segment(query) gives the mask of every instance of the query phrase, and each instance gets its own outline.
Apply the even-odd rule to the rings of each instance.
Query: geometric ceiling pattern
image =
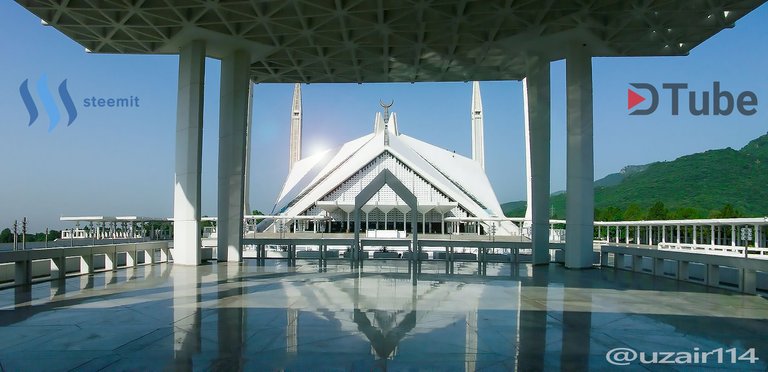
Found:
[[[16,0],[24,7],[93,53],[144,54],[176,54],[180,46],[192,40],[201,39],[207,41],[207,56],[221,58],[237,49],[247,50],[252,58],[251,74],[253,82],[396,82],[498,80],[518,80],[524,77],[531,62],[563,59],[570,47],[584,47],[596,56],[654,56],[685,55],[693,48],[762,4],[765,0],[634,0],[628,1],[600,0],[578,1],[552,0],[285,0],[274,1],[253,0]]]

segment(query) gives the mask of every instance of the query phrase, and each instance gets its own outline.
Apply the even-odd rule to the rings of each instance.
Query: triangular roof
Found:
[[[302,160],[296,163],[287,178],[274,209],[273,214],[297,215],[309,208],[384,153],[389,153],[421,177],[433,187],[447,196],[473,215],[479,217],[503,217],[503,213],[485,172],[478,163],[466,157],[399,133],[397,129],[397,116],[393,113],[386,123],[382,120],[381,115],[377,113],[373,133],[348,142],[339,147]],[[511,234],[516,228],[512,223],[502,223],[497,233],[501,235]]]

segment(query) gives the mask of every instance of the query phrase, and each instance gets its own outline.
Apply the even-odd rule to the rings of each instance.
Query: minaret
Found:
[[[472,137],[472,159],[478,162],[484,170],[484,144],[482,103],[479,82],[474,80],[473,85],[472,100],[471,115]]]
[[[291,117],[290,138],[289,170],[289,173],[295,163],[301,160],[301,146],[302,124],[302,112],[301,91],[300,84],[296,82],[294,88]]]

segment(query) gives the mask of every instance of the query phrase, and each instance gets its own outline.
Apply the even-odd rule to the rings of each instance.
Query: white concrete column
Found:
[[[653,245],[653,228],[652,226],[648,226],[647,229],[647,244],[649,245]]]
[[[693,225],[693,234],[692,236],[693,244],[697,244],[697,232],[698,228],[697,225]]]
[[[593,260],[592,236],[593,232],[594,204],[593,114],[592,69],[590,52],[581,43],[571,45],[566,58],[567,114],[567,169],[566,232],[565,267],[570,268],[591,268]]]
[[[661,228],[662,235],[661,237],[661,241],[662,243],[666,243],[666,235],[667,227],[666,225],[662,225]]]
[[[550,263],[549,243],[550,183],[550,151],[551,123],[550,66],[549,61],[542,61],[529,68],[527,76],[523,81],[524,94],[526,147],[528,156],[527,163],[529,169],[528,176],[529,197],[528,201],[531,213],[531,236],[533,256],[531,261],[534,265]],[[522,223],[521,228],[526,224]]]
[[[253,127],[252,107],[253,97],[253,84],[248,83],[248,106],[246,128],[246,141],[245,148],[246,153],[244,165],[244,200],[243,207],[245,215],[250,215],[252,212],[249,201],[250,196],[249,192],[250,188],[250,174],[251,152],[251,146],[252,148],[251,140],[253,133],[252,127]]]
[[[250,80],[249,76],[250,58],[246,52],[238,50],[222,59],[221,64],[220,118],[219,139],[218,206],[218,261],[237,262],[241,260],[242,250],[243,215],[245,176],[246,134]]]
[[[722,226],[717,226],[716,230],[717,232],[717,239],[718,245],[724,245],[724,236]]]
[[[755,234],[754,236],[755,248],[760,248],[761,246],[761,236],[760,225],[754,225]]]
[[[736,246],[737,237],[736,234],[736,227],[735,225],[731,225],[732,234],[731,235],[731,246]]]
[[[681,236],[680,225],[677,225],[676,228],[676,243],[679,244],[681,243]]]
[[[440,221],[441,227],[441,234],[445,234],[445,223],[444,219],[445,214],[441,212],[441,223]]]
[[[711,230],[710,243],[711,245],[715,245],[715,226],[713,225],[711,225]]]
[[[205,45],[204,41],[193,41],[181,48],[179,60],[179,69],[175,155],[174,221],[174,263],[184,265],[196,265],[200,264],[201,171],[203,124]]]

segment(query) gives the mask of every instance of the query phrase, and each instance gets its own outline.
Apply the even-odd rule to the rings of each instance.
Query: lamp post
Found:
[[[13,233],[14,237],[13,248],[14,251],[18,250],[18,222],[16,219],[13,224]]]
[[[742,227],[740,231],[741,239],[744,243],[744,257],[748,259],[748,249],[749,241],[753,240],[752,232],[751,228],[747,227]]]
[[[26,217],[23,217],[22,222],[22,250],[26,250],[26,237],[27,225],[27,221]]]

